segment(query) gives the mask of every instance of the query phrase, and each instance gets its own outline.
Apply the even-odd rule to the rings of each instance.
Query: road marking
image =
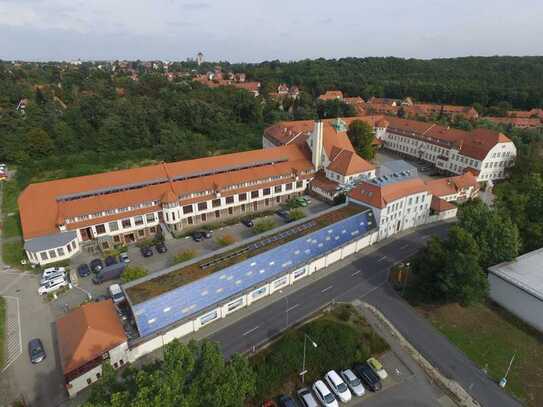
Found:
[[[3,368],[0,372],[1,374],[8,369],[18,358],[22,353],[22,335],[20,313],[19,297],[4,296],[4,298],[11,301],[6,301],[7,307],[6,314],[7,320],[6,329],[7,357]],[[15,303],[15,309],[13,309],[13,299]],[[16,318],[15,318],[14,311],[16,312]]]
[[[243,336],[249,335],[250,334],[259,328],[259,326],[255,326],[255,327],[249,330],[244,333],[243,332]]]
[[[334,286],[332,285],[330,285],[330,286],[322,290],[321,289],[321,293],[323,293],[329,290]]]
[[[360,274],[362,270],[359,270],[355,272],[352,274],[353,277],[359,274],[359,272]]]
[[[379,262],[380,262],[386,259],[386,256],[382,256],[381,258],[376,261]]]
[[[402,246],[401,245],[400,250],[403,250],[409,247],[409,244],[406,244]]]
[[[296,304],[292,306],[287,309],[286,312],[292,311],[294,309],[300,306],[300,304]]]

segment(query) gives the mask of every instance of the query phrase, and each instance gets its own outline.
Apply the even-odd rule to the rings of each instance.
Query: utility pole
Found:
[[[500,387],[503,388],[506,386],[507,382],[507,377],[510,371],[512,365],[516,356],[516,350],[509,363],[508,367],[504,376],[500,381],[499,384]]]
[[[307,372],[306,367],[305,369],[306,357],[306,345],[308,338],[314,348],[318,347],[317,343],[311,339],[308,335],[304,333],[304,342],[303,359],[302,370],[300,373],[302,384],[304,383],[304,377]]]

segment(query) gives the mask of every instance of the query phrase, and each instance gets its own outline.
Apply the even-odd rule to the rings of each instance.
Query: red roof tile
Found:
[[[364,181],[353,189],[349,194],[349,196],[356,200],[364,203],[376,208],[382,209],[389,203],[401,198],[414,194],[424,192],[428,192],[428,188],[424,182],[419,178],[413,178],[404,180],[379,186],[369,181]]]

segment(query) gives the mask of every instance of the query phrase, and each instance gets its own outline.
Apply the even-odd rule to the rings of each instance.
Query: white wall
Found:
[[[497,303],[530,325],[542,332],[543,332],[543,301],[520,289],[490,272],[488,277],[490,288],[490,297]]]

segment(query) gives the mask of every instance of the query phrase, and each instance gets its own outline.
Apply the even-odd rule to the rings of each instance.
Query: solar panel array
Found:
[[[361,237],[375,226],[372,211],[367,211],[353,216],[264,252],[195,281],[133,306],[133,311],[141,337],[147,336],[182,319],[193,317],[211,307],[223,304],[227,300],[252,288],[256,288],[306,264],[312,260],[338,248],[343,245]],[[264,244],[264,240],[253,244]]]

